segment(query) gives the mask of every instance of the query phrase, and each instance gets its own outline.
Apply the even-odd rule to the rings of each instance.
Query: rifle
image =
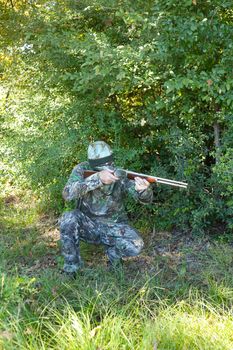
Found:
[[[153,176],[140,173],[138,173],[122,169],[116,169],[114,173],[114,175],[120,178],[122,178],[126,177],[129,179],[133,180],[136,178],[134,177],[139,177],[143,179],[145,179],[150,183],[159,183],[177,187],[186,188],[187,188],[188,184],[184,182],[167,179]],[[84,170],[84,178],[86,178],[98,172],[99,171],[89,170]]]

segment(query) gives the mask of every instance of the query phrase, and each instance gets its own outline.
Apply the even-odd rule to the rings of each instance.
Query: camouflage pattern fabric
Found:
[[[80,240],[96,244],[103,244],[110,262],[113,264],[117,263],[122,257],[135,256],[139,254],[143,247],[143,243],[142,239],[137,231],[129,226],[127,222],[127,216],[124,208],[123,201],[124,197],[127,193],[140,202],[145,204],[151,202],[153,198],[153,192],[151,187],[141,192],[136,192],[134,181],[123,178],[110,185],[104,185],[100,179],[98,173],[92,175],[85,179],[83,175],[84,170],[90,169],[89,162],[83,162],[76,166],[73,170],[63,192],[64,199],[68,201],[74,200],[78,200],[78,208],[70,212],[65,212],[60,221],[60,231],[62,247],[62,252],[65,259],[64,271],[69,272],[75,272],[82,264],[79,249],[79,244]]]

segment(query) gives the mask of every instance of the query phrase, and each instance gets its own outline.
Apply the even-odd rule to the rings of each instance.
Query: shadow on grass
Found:
[[[49,266],[56,266],[56,256],[58,253],[59,249],[57,241],[57,235],[56,228],[53,228],[53,235],[51,231],[49,223],[45,228],[40,223],[40,218],[35,204],[32,200],[29,204],[15,196],[9,196],[6,198],[2,198],[0,204],[1,220],[0,225],[1,229],[0,236],[0,243],[1,265],[4,265],[5,271],[10,272],[16,269],[20,272],[38,271]]]

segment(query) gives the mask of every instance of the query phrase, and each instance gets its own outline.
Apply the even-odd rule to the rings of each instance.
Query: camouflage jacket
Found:
[[[77,165],[73,170],[63,191],[63,198],[67,201],[78,200],[80,210],[93,219],[97,219],[106,222],[118,223],[127,221],[127,216],[125,210],[123,201],[124,197],[127,192],[135,199],[144,204],[152,202],[153,196],[153,192],[150,186],[145,190],[138,193],[135,189],[135,182],[126,178],[121,179],[110,185],[103,184],[100,179],[98,173],[92,175],[84,179],[83,175],[84,171],[90,169],[89,162],[84,162]]]

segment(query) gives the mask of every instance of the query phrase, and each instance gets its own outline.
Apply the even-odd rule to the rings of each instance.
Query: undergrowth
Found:
[[[167,232],[157,233],[144,233],[146,248],[140,258],[126,259],[124,270],[112,272],[107,269],[103,251],[99,248],[83,244],[81,249],[86,265],[74,281],[60,273],[63,262],[60,253],[56,218],[45,217],[38,212],[36,203],[31,196],[19,194],[7,195],[1,200],[1,222],[0,248],[1,252],[0,273],[0,348],[5,350],[20,349],[30,350],[53,349],[72,350],[143,349],[147,350],[162,349],[198,349],[229,350],[233,348],[232,328],[233,279],[232,270],[233,261],[230,244],[208,239],[194,239],[190,236],[177,236]]]

